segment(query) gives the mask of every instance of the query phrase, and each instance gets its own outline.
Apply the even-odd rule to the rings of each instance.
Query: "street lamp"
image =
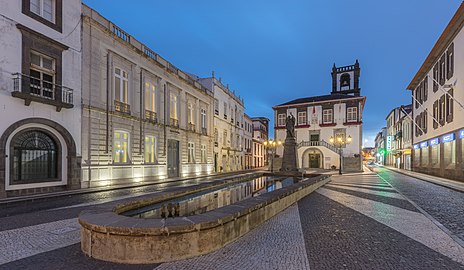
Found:
[[[343,145],[351,143],[352,139],[350,135],[349,137],[344,140],[344,136],[337,136],[335,139],[332,135],[330,138],[330,143],[331,143],[336,147],[338,148],[339,154],[339,163],[340,161],[339,170],[339,174],[342,175],[342,147]]]
[[[277,146],[283,145],[281,140],[277,141],[277,142],[271,139],[272,140],[265,140],[263,143],[266,149],[271,149],[271,172],[273,172],[273,166],[275,153]]]

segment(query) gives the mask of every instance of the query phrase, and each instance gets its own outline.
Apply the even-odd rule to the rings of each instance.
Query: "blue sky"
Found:
[[[410,94],[405,89],[455,12],[462,0],[392,0],[388,1],[358,0],[327,0],[323,1],[307,0],[236,0],[232,1],[218,0],[139,0],[135,1],[119,0],[84,0],[84,2],[181,69],[205,77],[210,76],[212,71],[241,96],[245,99],[246,113],[252,116],[265,116],[273,120],[272,106],[301,97],[330,94],[331,88],[331,68],[334,62],[339,66],[353,64],[358,58],[361,66],[361,94],[368,97],[363,117],[366,146],[372,146],[375,135],[385,123],[385,118],[391,109],[398,105],[410,103]]]

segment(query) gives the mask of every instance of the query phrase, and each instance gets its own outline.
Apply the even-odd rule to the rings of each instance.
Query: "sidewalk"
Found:
[[[152,181],[147,181],[135,183],[114,185],[99,187],[84,188],[80,189],[62,191],[21,196],[4,198],[0,199],[0,206],[9,204],[14,203],[39,200],[50,198],[92,193],[115,190],[122,189],[139,187],[162,184],[176,182],[180,182],[188,180],[197,179],[201,179],[211,177],[224,177],[236,175],[245,173],[263,171],[267,171],[266,167],[237,171],[221,173],[215,173],[208,175],[195,176],[181,177],[160,179]]]
[[[387,169],[412,177],[438,185],[455,190],[456,191],[464,192],[464,182],[457,181],[425,174],[397,168],[394,167],[378,165]]]

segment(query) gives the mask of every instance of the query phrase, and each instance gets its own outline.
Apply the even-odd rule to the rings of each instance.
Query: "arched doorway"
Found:
[[[310,148],[303,152],[303,167],[308,168],[324,168],[323,159],[323,155],[321,151],[319,149],[315,148]]]

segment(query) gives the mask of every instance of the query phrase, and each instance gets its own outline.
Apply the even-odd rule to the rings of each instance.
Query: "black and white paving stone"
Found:
[[[106,198],[93,202],[80,201],[74,205],[58,205],[60,208],[0,218],[0,269],[189,269],[395,269],[464,269],[464,248],[459,240],[464,228],[464,194],[383,169],[376,169],[380,176],[373,173],[334,176],[329,184],[303,199],[238,240],[213,253],[191,259],[157,265],[124,265],[98,261],[87,257],[80,252],[77,212],[102,203],[108,203],[111,198]],[[121,193],[112,200],[123,199],[128,195]]]

